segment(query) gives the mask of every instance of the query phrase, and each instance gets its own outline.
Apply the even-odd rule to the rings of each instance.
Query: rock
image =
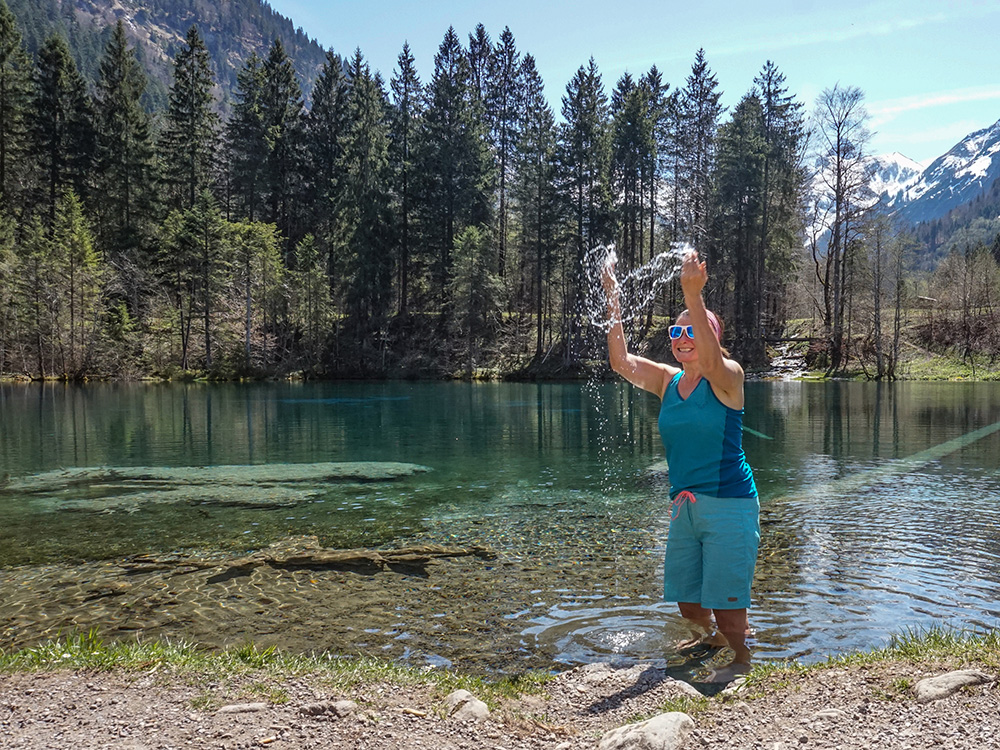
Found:
[[[620,727],[604,734],[599,743],[598,750],[680,750],[688,736],[694,728],[694,721],[684,713],[672,712],[657,716],[645,721]]]
[[[258,712],[266,709],[268,704],[263,702],[233,704],[224,706],[218,709],[216,713],[221,714],[244,713]]]
[[[335,701],[326,700],[304,705],[299,708],[299,713],[308,716],[314,716],[329,713],[341,718],[349,715],[355,712],[358,706],[355,702],[347,700]]]
[[[487,718],[491,715],[488,706],[482,701],[474,697],[469,691],[462,689],[453,692],[446,697],[444,702],[447,709],[448,717],[464,721],[479,721]]]
[[[913,687],[918,703],[925,703],[945,698],[953,694],[963,687],[967,686],[985,684],[996,679],[985,673],[974,670],[961,670],[921,680]]]
[[[826,720],[837,720],[846,716],[846,712],[840,709],[832,708],[828,708],[819,711],[813,714],[810,719],[811,722]]]

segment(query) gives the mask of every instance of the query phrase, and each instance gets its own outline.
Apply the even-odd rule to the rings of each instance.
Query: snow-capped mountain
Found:
[[[890,154],[877,156],[869,159],[874,170],[870,184],[871,189],[874,194],[883,198],[883,203],[890,207],[894,207],[901,202],[907,189],[919,180],[925,169],[925,166],[898,152]]]
[[[988,189],[993,182],[1000,177],[1000,120],[990,127],[970,134],[945,154],[935,160],[913,181],[902,183],[893,182],[891,174],[892,166],[888,166],[886,176],[872,185],[874,192],[886,195],[886,203],[897,216],[910,223],[926,222],[942,217],[951,209],[971,201]],[[879,159],[891,160],[895,155]]]

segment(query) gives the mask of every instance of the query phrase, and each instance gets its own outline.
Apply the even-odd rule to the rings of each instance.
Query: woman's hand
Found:
[[[618,287],[618,282],[615,273],[616,261],[612,258],[607,258],[602,265],[601,273],[602,283],[606,296],[610,299],[613,294],[617,293]]]
[[[699,260],[698,252],[693,250],[684,257],[681,267],[681,286],[685,296],[689,295],[694,296],[700,295],[707,282],[708,276],[705,262]]]

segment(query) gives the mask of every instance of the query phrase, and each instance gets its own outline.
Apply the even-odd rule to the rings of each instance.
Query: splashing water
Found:
[[[645,264],[627,271],[617,266],[618,258],[614,244],[593,247],[585,256],[584,267],[587,283],[585,310],[588,319],[592,325],[606,332],[617,322],[608,313],[602,278],[605,269],[610,268],[615,271],[620,297],[621,322],[626,323],[640,320],[648,312],[660,290],[678,275],[684,257],[694,249],[689,243],[671,243],[670,249],[658,254]]]

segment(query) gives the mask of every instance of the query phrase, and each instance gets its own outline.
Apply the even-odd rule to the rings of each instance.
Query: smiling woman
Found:
[[[687,306],[669,330],[673,355],[681,367],[655,362],[627,352],[613,259],[603,265],[603,280],[612,326],[607,334],[611,367],[632,383],[662,398],[658,422],[669,465],[672,503],[664,566],[664,599],[678,602],[681,614],[692,624],[692,638],[676,645],[679,655],[692,655],[727,646],[733,650],[733,661],[710,673],[708,682],[728,682],[749,671],[751,654],[745,640],[748,629],[747,611],[760,537],[758,492],[742,449],[743,371],[721,346],[722,326],[718,316],[705,308],[701,293],[708,279],[705,264],[692,249],[685,255],[681,268],[681,284]]]

